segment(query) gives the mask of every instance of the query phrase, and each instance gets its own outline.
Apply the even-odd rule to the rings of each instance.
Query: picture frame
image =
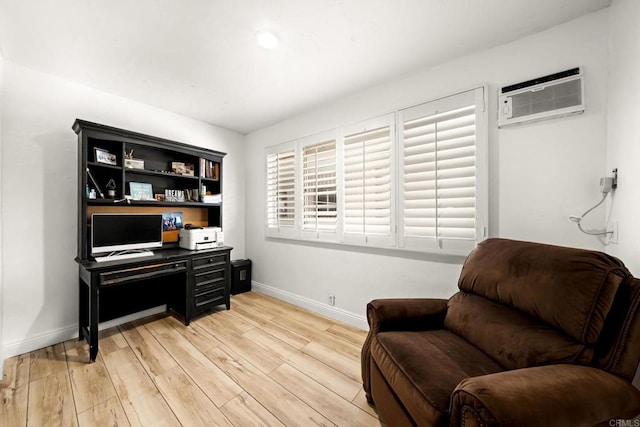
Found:
[[[166,212],[162,214],[163,218],[163,231],[169,231],[178,230],[183,228],[183,212]]]
[[[96,147],[94,148],[95,162],[98,163],[113,165],[117,165],[117,158],[115,154],[113,154],[106,150]]]
[[[132,200],[146,200],[155,201],[154,195],[152,189],[152,184],[148,183],[133,182],[129,182],[130,193]]]
[[[185,168],[185,173],[184,171],[183,175],[188,176],[195,176],[195,167],[193,163],[185,163],[184,170]]]
[[[174,174],[183,175],[186,171],[186,167],[185,163],[181,162],[171,162],[171,169]]]
[[[195,169],[193,163],[175,162],[171,162],[171,167],[172,173],[185,176],[194,176]]]

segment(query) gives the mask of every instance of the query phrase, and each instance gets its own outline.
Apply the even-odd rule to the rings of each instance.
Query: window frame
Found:
[[[298,159],[300,175],[299,193],[297,198],[300,209],[299,236],[301,240],[314,240],[332,242],[338,242],[341,234],[342,226],[342,222],[339,209],[341,197],[339,183],[342,179],[341,171],[338,165],[341,155],[339,139],[336,131],[328,131],[300,139],[297,145],[297,149],[299,153]],[[335,165],[336,181],[336,229],[333,231],[314,229],[316,230],[308,230],[304,228],[304,175],[304,151],[306,147],[318,145],[330,141],[335,141],[336,149]]]
[[[416,252],[429,252],[459,254],[468,254],[478,243],[487,237],[488,209],[488,121],[486,103],[487,88],[485,86],[402,109],[398,111],[398,136],[397,140],[398,162],[398,248]],[[404,229],[404,192],[402,187],[404,180],[404,125],[406,116],[410,120],[456,109],[470,103],[475,107],[475,240],[471,240],[446,237],[423,237],[405,236]],[[437,217],[433,220],[438,221]]]
[[[295,239],[299,238],[299,221],[300,217],[298,197],[299,186],[299,166],[298,162],[299,156],[297,149],[297,141],[291,141],[289,142],[266,148],[265,151],[264,173],[265,181],[265,235],[271,237],[286,238]],[[270,226],[269,215],[269,207],[270,202],[269,197],[269,179],[268,160],[270,155],[279,155],[293,150],[294,161],[294,227],[282,226],[278,223],[275,227]]]
[[[395,129],[396,117],[395,113],[390,113],[350,125],[342,127],[340,131],[343,153],[346,151],[345,146],[345,140],[347,136],[389,126],[389,228],[389,235],[378,234],[367,232],[366,225],[366,221],[363,225],[363,233],[358,233],[348,232],[345,224],[343,226],[343,233],[342,240],[344,243],[364,246],[385,247],[395,247],[396,243],[396,199],[395,201],[396,176],[395,167],[396,169],[395,152],[396,131]],[[347,172],[344,172],[343,179],[341,185],[343,195],[340,215],[345,223],[346,202],[346,184],[344,178]],[[344,153],[341,162],[343,169],[346,169]]]
[[[404,108],[355,123],[277,145],[265,148],[265,237],[270,237],[309,241],[317,241],[336,244],[385,248],[400,251],[423,253],[434,253],[448,255],[466,255],[480,242],[488,237],[489,213],[488,159],[489,155],[488,112],[488,86],[484,85],[476,88]],[[436,238],[429,242],[404,236],[403,221],[404,210],[403,203],[403,165],[404,157],[402,132],[404,128],[403,118],[409,110],[422,108],[426,105],[442,106],[455,105],[458,99],[467,96],[475,102],[475,122],[476,126],[475,141],[475,240],[463,240],[452,238]],[[390,163],[389,167],[390,201],[389,235],[362,234],[345,232],[345,137],[366,129],[373,129],[386,125],[390,126]],[[303,159],[305,147],[334,139],[336,143],[336,231],[303,230],[304,199],[303,188]],[[295,164],[295,180],[294,227],[269,227],[268,216],[269,212],[268,179],[267,160],[271,154],[294,150]]]

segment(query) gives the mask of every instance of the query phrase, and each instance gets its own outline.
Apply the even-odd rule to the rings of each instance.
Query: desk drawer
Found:
[[[176,262],[161,263],[137,267],[125,268],[113,271],[104,272],[99,274],[99,285],[104,286],[115,285],[163,276],[187,271],[187,261],[178,261]]]
[[[225,301],[225,287],[220,287],[201,293],[195,295],[195,308],[201,308],[206,305],[212,304],[223,304]]]
[[[225,284],[226,274],[226,269],[218,269],[206,271],[199,273],[195,274],[195,281],[196,291],[198,287],[211,285],[217,283]]]
[[[193,268],[198,269],[210,267],[222,266],[226,266],[228,259],[228,253],[216,253],[205,256],[194,258],[193,261]]]

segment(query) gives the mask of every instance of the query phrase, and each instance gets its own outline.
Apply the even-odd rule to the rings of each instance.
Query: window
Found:
[[[296,235],[296,180],[295,149],[293,144],[285,144],[280,146],[269,149],[266,156],[266,222],[267,234],[282,237],[292,237]]]
[[[487,188],[487,117],[485,111],[484,87],[405,109],[356,124],[267,149],[266,162],[266,235],[272,236],[380,247],[392,247],[413,251],[467,254],[486,234],[488,193]]]
[[[483,237],[484,227],[483,215],[478,209],[485,202],[478,202],[479,176],[486,175],[482,164],[478,162],[478,136],[482,128],[482,121],[477,118],[484,108],[483,91],[479,89],[416,106],[399,112],[400,131],[399,138],[401,187],[400,192],[399,245],[404,248],[419,250],[435,250],[464,251],[472,249],[479,237]]]
[[[393,221],[393,183],[392,176],[393,154],[392,137],[394,133],[394,114],[385,116],[353,126],[344,129],[344,207],[343,211],[344,223],[344,241],[352,243],[391,246],[395,241]]]
[[[337,211],[337,179],[336,156],[336,139],[334,135],[333,138],[317,142],[318,136],[301,142],[302,158],[302,233],[310,238],[326,239],[333,235],[333,240],[338,229]]]

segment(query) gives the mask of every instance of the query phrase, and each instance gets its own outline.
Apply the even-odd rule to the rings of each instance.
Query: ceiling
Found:
[[[417,69],[431,66],[468,53],[496,46],[608,6],[612,0],[237,0],[20,0],[0,0],[0,48],[4,59],[37,70],[243,133],[248,133],[303,111]],[[274,31],[281,44],[276,50],[265,50],[255,43],[255,33],[264,29]]]

